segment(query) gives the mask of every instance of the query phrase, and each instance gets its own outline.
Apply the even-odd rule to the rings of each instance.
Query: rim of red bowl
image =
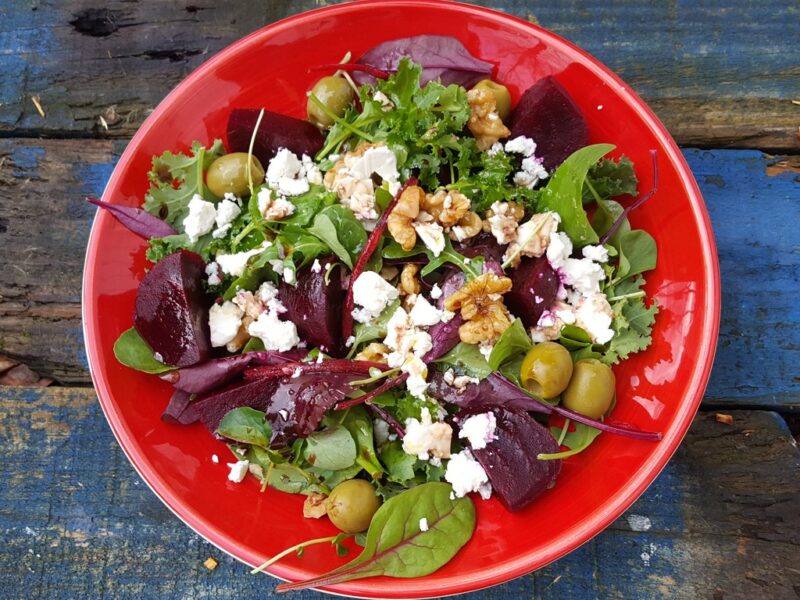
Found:
[[[217,64],[257,43],[262,36],[302,25],[304,21],[325,12],[347,13],[373,4],[377,10],[388,5],[412,8],[446,5],[457,11],[500,19],[524,33],[544,38],[567,54],[580,58],[595,75],[618,86],[619,93],[664,145],[670,160],[678,171],[700,229],[704,263],[707,267],[704,274],[709,303],[702,322],[704,345],[700,355],[705,357],[695,370],[690,384],[691,396],[684,400],[657,449],[625,486],[603,504],[592,518],[583,523],[579,531],[536,555],[525,555],[515,560],[490,566],[478,576],[454,580],[447,585],[425,585],[426,578],[403,580],[408,597],[442,596],[480,590],[532,572],[562,557],[597,535],[634,503],[660,473],[683,439],[701,402],[713,363],[719,329],[720,301],[719,264],[710,222],[701,193],[683,156],[666,128],[647,105],[615,74],[587,52],[540,26],[488,8],[439,0],[361,0],[304,12],[263,27],[228,46],[196,69],[167,95],[144,122],[124,151],[105,189],[115,184],[136,150],[139,139],[157,123],[162,112],[179,99],[184,89],[203,76]],[[214,529],[204,517],[180,501],[157,472],[147,466],[109,395],[105,373],[91,367],[98,362],[98,349],[88,341],[95,339],[95,325],[87,316],[97,311],[97,302],[86,292],[91,286],[99,252],[95,232],[99,220],[95,217],[90,233],[84,267],[82,298],[82,317],[85,347],[90,371],[102,409],[115,437],[138,474],[162,502],[182,521],[196,533],[230,556],[248,564],[238,553],[236,541]],[[300,574],[277,563],[268,571],[279,579],[296,579]],[[320,591],[342,595],[343,586],[336,589],[316,588]]]

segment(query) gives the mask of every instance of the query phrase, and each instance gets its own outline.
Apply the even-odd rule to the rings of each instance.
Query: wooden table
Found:
[[[703,407],[679,452],[644,496],[606,531],[565,558],[533,574],[469,598],[797,598],[800,594],[800,454],[787,422],[796,426],[800,400],[800,138],[800,10],[795,2],[538,2],[491,0],[483,3],[537,22],[585,48],[621,75],[657,112],[679,142],[705,196],[718,242],[723,281],[723,319],[716,363]],[[0,598],[271,598],[272,581],[247,575],[246,568],[200,539],[168,511],[138,478],[111,435],[90,384],[80,330],[80,281],[84,248],[94,212],[82,197],[101,192],[124,145],[155,105],[194,68],[237,38],[279,18],[326,3],[322,0],[135,1],[5,0],[0,5],[0,247],[0,353],[16,358],[60,385],[47,388],[0,387],[0,537]],[[733,415],[733,425],[716,422],[718,410]],[[211,555],[221,563],[211,572],[201,564]]]

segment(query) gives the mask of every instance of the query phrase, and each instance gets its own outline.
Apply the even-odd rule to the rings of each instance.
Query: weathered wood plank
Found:
[[[708,147],[753,147],[796,151],[800,146],[797,127],[800,122],[800,108],[790,102],[800,96],[800,71],[795,52],[800,42],[800,10],[796,5],[775,0],[700,3],[576,2],[530,2],[526,0],[487,0],[477,2],[539,23],[588,50],[618,73],[649,102],[681,144]],[[130,137],[154,106],[193,69],[227,45],[263,25],[292,14],[333,2],[318,0],[278,0],[263,4],[234,0],[224,4],[203,0],[185,4],[145,0],[133,3],[122,0],[100,3],[84,0],[65,2],[12,0],[0,6],[0,131],[7,135],[94,136]],[[43,119],[30,99],[38,95],[47,114]]]
[[[0,588],[11,597],[60,599],[83,598],[274,598],[272,580],[247,576],[246,568],[203,541],[173,516],[138,478],[113,439],[91,390],[70,388],[31,390],[0,388],[0,443],[6,452],[0,468]],[[792,598],[800,588],[800,454],[781,418],[773,413],[740,411],[731,426],[716,423],[712,414],[700,414],[675,458],[641,499],[605,532],[570,555],[536,573],[494,589],[470,595],[470,599],[497,598]],[[201,564],[210,555],[221,562],[217,569],[209,573]],[[309,591],[296,597],[309,599],[319,597]]]
[[[707,395],[712,402],[788,408],[800,408],[800,384],[795,367],[800,361],[800,305],[795,301],[800,284],[800,240],[797,174],[789,168],[774,176],[766,175],[775,160],[753,151],[684,151],[698,179],[710,211],[718,243],[723,282],[723,320],[717,359]],[[42,375],[64,382],[88,383],[79,321],[80,281],[85,245],[94,211],[82,202],[85,195],[101,193],[123,143],[97,140],[0,140],[0,243],[4,249],[5,268],[0,270],[0,350],[23,360]]]

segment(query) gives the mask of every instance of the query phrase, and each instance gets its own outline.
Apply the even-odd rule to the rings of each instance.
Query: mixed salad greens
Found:
[[[341,540],[352,535],[365,549],[353,562],[311,581],[278,586],[281,591],[377,575],[419,577],[440,568],[470,539],[476,523],[471,494],[497,498],[510,511],[520,510],[555,484],[563,460],[586,449],[602,431],[652,442],[661,436],[614,422],[609,416],[616,401],[613,365],[648,347],[657,307],[646,299],[643,274],[656,266],[656,245],[649,233],[631,228],[626,215],[656,190],[623,208],[615,198],[639,193],[633,164],[627,158],[608,159],[612,144],[588,144],[588,126],[579,108],[554,77],[544,77],[525,92],[513,109],[508,89],[490,79],[494,65],[472,56],[456,39],[442,36],[418,36],[380,44],[357,61],[319,67],[335,73],[319,80],[308,94],[308,121],[257,109],[232,109],[226,141],[194,142],[186,153],[166,152],[153,158],[149,189],[141,209],[93,201],[150,242],[146,257],[154,263],[139,286],[132,328],[120,335],[114,350],[121,363],[172,382],[176,390],[162,417],[173,424],[201,423],[231,448],[230,481],[241,482],[249,473],[265,487],[305,496],[304,516],[330,519],[343,534],[296,545],[276,558],[325,541],[346,552]]]

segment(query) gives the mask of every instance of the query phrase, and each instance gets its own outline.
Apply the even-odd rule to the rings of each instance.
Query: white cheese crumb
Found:
[[[233,302],[226,301],[222,304],[213,304],[209,311],[209,319],[210,339],[212,347],[219,347],[224,346],[235,338],[242,324],[243,310]]]
[[[604,294],[598,292],[581,299],[576,306],[575,315],[575,321],[577,325],[585,330],[596,344],[604,344],[610,341],[614,336],[614,332],[611,328],[611,324],[613,319],[613,311]]]
[[[259,315],[258,319],[249,325],[248,332],[251,336],[261,339],[267,351],[287,351],[296,346],[300,343],[295,324],[290,321],[285,321],[279,320],[276,311],[268,311]]]
[[[445,247],[445,239],[442,226],[434,222],[419,222],[415,221],[413,224],[414,229],[419,237],[428,249],[437,257],[442,253]]]
[[[450,448],[452,436],[452,429],[449,424],[442,422],[433,423],[428,408],[424,407],[421,412],[421,420],[413,418],[405,419],[406,433],[403,439],[403,449],[405,453],[416,456],[422,460],[428,460],[432,456],[440,459],[450,457]]]
[[[425,532],[429,530],[428,520],[424,517],[419,520],[419,527],[420,531]]]
[[[368,323],[379,317],[388,305],[395,301],[399,296],[398,290],[381,277],[379,273],[372,271],[363,271],[353,285],[353,299],[355,304],[361,307],[353,310],[352,315],[355,320],[362,323]]]
[[[292,284],[295,282],[295,271],[288,267],[283,269],[283,279],[285,283]]]
[[[219,463],[219,459],[218,455],[214,454],[212,454],[211,459],[214,464],[218,464]]]
[[[549,237],[549,243],[547,247],[547,258],[550,264],[554,269],[558,269],[562,267],[570,256],[573,249],[572,243],[568,236],[563,232],[552,232]]]
[[[228,480],[237,483],[242,482],[249,470],[249,466],[250,464],[248,460],[241,460],[234,463],[227,463],[227,465],[230,469],[228,476]]]
[[[485,470],[473,457],[470,451],[466,449],[450,457],[445,474],[445,478],[453,487],[453,492],[456,497],[462,497],[471,492],[478,492],[484,500],[491,496],[492,488]]]
[[[490,443],[497,439],[496,430],[496,417],[491,411],[470,416],[461,423],[458,438],[467,439],[472,449],[483,449]]]
[[[351,335],[346,339],[345,344],[348,348],[352,347],[355,341],[355,337]]]
[[[288,196],[296,196],[308,192],[310,188],[308,180],[304,176],[304,171],[302,162],[295,154],[286,148],[282,148],[276,154],[270,162],[267,168],[266,175],[266,180],[272,188],[277,190],[282,194]]]
[[[589,259],[574,259],[570,258],[566,260],[561,268],[561,272],[563,276],[563,282],[573,288],[582,295],[587,296],[599,292],[600,289],[599,282],[605,279],[605,273],[602,267],[598,264]]]
[[[258,254],[266,247],[270,245],[270,242],[266,242],[261,246],[250,250],[232,254],[217,254],[215,258],[216,262],[225,274],[235,277],[239,277],[243,274],[249,259]]]
[[[188,205],[189,212],[182,222],[184,230],[189,239],[190,243],[196,243],[200,237],[209,233],[214,228],[216,217],[216,209],[214,203],[205,201],[199,194],[195,194],[191,199]]]
[[[388,423],[382,419],[376,417],[373,421],[373,429],[374,439],[377,446],[383,445],[389,438],[390,432]]]
[[[391,110],[394,106],[391,100],[381,91],[377,91],[373,96],[373,100],[381,104],[382,111],[387,111]]]
[[[315,185],[323,185],[323,177],[320,170],[316,164],[314,163],[312,158],[305,154],[302,154],[301,161],[303,166],[304,174],[309,183]]]
[[[442,320],[443,312],[433,306],[424,297],[419,296],[409,314],[412,324],[418,327],[430,327],[437,324]]]
[[[273,221],[277,221],[292,215],[295,211],[295,205],[283,196],[276,196],[273,191],[265,187],[258,191],[257,199],[259,211],[266,220]]]
[[[234,195],[230,193],[226,193],[224,199],[216,206],[216,215],[215,219],[216,227],[212,234],[212,238],[219,239],[224,238],[230,230],[234,220],[241,214],[241,208],[239,199]]]
[[[479,350],[486,360],[488,361],[492,352],[494,348],[494,344],[489,342],[481,342],[479,346]]]
[[[208,277],[208,285],[213,286],[219,285],[222,281],[220,274],[220,269],[218,263],[211,261],[205,268],[205,272]]]
[[[608,261],[608,251],[603,245],[588,245],[582,248],[582,253],[583,257],[597,262],[604,263]]]
[[[439,286],[438,283],[434,283],[430,292],[430,297],[434,300],[438,300],[442,295],[442,290]]]
[[[320,273],[322,270],[321,264],[318,259],[315,259],[311,267],[311,271],[314,273]]]

